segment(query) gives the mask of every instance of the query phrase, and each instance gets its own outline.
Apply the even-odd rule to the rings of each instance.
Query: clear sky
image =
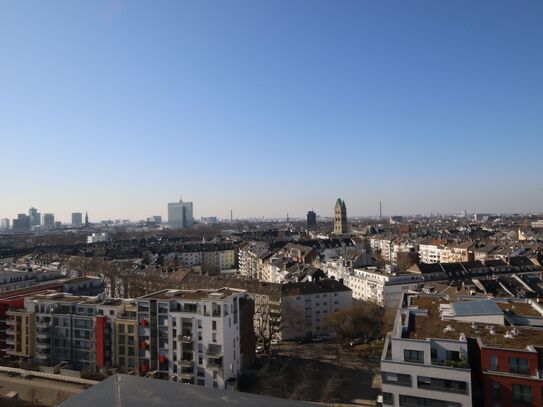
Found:
[[[137,1],[133,0],[59,1],[0,1],[0,180],[0,217],[13,217],[33,206],[67,221],[71,212],[88,210],[92,220],[165,215],[167,201],[194,200],[195,216],[228,216],[231,208],[235,217],[302,215],[314,208],[319,215],[331,216],[336,197],[345,198],[349,215],[376,215],[380,199],[386,214],[474,211],[543,211],[543,1],[488,1],[317,1],[285,0],[257,1]]]

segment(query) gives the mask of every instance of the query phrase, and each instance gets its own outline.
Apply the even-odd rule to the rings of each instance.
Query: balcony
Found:
[[[49,349],[51,348],[51,344],[46,342],[36,342],[36,347],[39,349]]]
[[[36,328],[47,329],[49,329],[51,327],[51,323],[50,322],[42,321],[36,321]]]
[[[191,335],[179,335],[177,339],[183,343],[189,344],[193,342],[193,336]]]
[[[194,378],[194,372],[185,372],[183,371],[179,374],[182,380],[193,380]]]
[[[432,359],[431,364],[437,366],[448,367],[458,369],[468,369],[470,368],[468,362],[465,360],[438,360]]]
[[[15,343],[14,339],[9,338],[5,340],[5,343],[8,345],[15,345]]]
[[[180,359],[179,361],[178,359],[178,364],[182,367],[192,367],[194,363],[195,362],[191,359]]]
[[[223,355],[222,356],[222,351],[220,350],[209,349],[206,353],[206,355],[208,358],[217,359],[221,358]]]
[[[213,360],[208,360],[207,365],[207,367],[216,370],[222,370],[223,366],[222,365],[222,361],[219,359],[211,359]]]
[[[51,337],[51,333],[48,331],[40,331],[42,332],[38,332],[36,335],[37,338],[46,339],[50,338]]]
[[[36,354],[36,358],[37,358],[41,360],[49,360],[49,356],[48,354],[38,353]]]
[[[11,319],[7,319],[3,322],[5,322],[5,324],[11,326],[15,325],[15,320]]]

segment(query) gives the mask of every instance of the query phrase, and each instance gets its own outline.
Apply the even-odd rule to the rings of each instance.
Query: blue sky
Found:
[[[182,198],[194,201],[196,216],[227,216],[232,208],[235,216],[301,216],[312,207],[322,216],[331,216],[336,197],[344,197],[350,215],[376,215],[380,199],[386,214],[474,211],[543,211],[542,149],[543,129],[543,1],[205,1],[68,0],[64,1],[0,1],[0,125],[2,190],[0,217],[11,217],[33,205],[66,221],[72,211],[89,211],[91,219],[122,218],[137,219],[166,212],[166,202]]]

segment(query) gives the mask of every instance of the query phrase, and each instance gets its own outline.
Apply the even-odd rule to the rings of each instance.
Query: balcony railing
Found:
[[[193,360],[185,359],[180,359],[179,361],[178,359],[178,364],[183,367],[192,367],[194,363],[194,361]]]
[[[206,352],[206,356],[209,358],[215,358],[215,359],[223,357],[222,356],[222,351],[220,350],[215,350],[211,349]]]
[[[207,363],[207,367],[214,369],[218,369],[218,370],[222,369],[222,361],[218,360],[209,360]]]
[[[192,343],[193,341],[193,336],[191,335],[179,335],[177,339],[183,343]]]

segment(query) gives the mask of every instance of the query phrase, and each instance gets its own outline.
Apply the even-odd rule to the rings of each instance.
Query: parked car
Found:
[[[349,342],[349,345],[352,347],[356,345],[361,344],[365,342],[363,339],[357,338],[358,339],[354,339]]]
[[[279,345],[280,341],[277,339],[272,339],[270,343],[272,344],[270,345]]]
[[[264,353],[264,347],[260,345],[256,347],[255,352],[256,354],[260,354]]]
[[[316,336],[312,338],[312,342],[322,342],[326,339],[322,336]]]

